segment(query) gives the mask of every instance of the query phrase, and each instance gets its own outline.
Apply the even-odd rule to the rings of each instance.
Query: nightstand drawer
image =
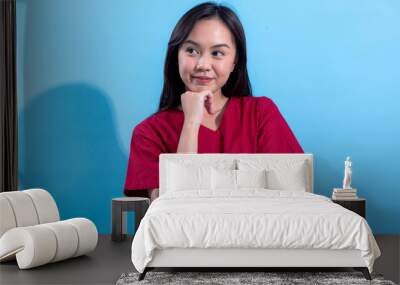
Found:
[[[356,213],[364,218],[366,218],[366,199],[360,198],[353,200],[340,200],[332,199],[333,202],[338,204],[345,208],[350,210]]]

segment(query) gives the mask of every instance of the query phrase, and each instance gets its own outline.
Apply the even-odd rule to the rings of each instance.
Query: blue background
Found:
[[[17,57],[19,133],[19,169],[20,189],[39,187],[49,190],[57,201],[62,219],[83,216],[93,220],[101,233],[110,233],[111,199],[122,195],[133,127],[157,109],[162,86],[162,71],[167,44],[171,31],[182,14],[201,1],[180,1],[40,0],[17,0]],[[353,161],[353,187],[358,188],[360,196],[367,198],[367,218],[374,232],[382,234],[400,234],[399,155],[400,125],[400,1],[391,0],[367,1],[363,0],[311,1],[223,1],[238,13],[246,32],[248,49],[248,68],[255,96],[267,96],[275,101],[306,152],[315,154],[315,192],[330,196],[333,187],[341,187],[345,156],[350,155]]]

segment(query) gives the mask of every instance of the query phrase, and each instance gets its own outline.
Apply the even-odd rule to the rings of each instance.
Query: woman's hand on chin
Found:
[[[200,124],[203,120],[204,112],[204,107],[208,113],[212,115],[213,107],[212,99],[214,95],[211,90],[202,90],[204,91],[197,92],[187,91],[181,95],[181,104],[183,112],[185,117],[185,121],[192,123]]]

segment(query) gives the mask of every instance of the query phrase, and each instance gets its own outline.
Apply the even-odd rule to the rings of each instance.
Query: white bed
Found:
[[[374,261],[381,254],[366,220],[320,195],[313,194],[313,157],[309,154],[160,154],[160,197],[151,204],[137,231],[132,244],[132,261],[136,269],[142,273],[139,279],[143,279],[147,270],[159,267],[301,267],[353,267],[361,270],[366,278],[370,279]],[[194,173],[191,169],[197,169]]]

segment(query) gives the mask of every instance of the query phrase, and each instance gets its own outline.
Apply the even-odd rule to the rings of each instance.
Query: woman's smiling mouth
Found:
[[[192,76],[192,77],[196,83],[203,84],[207,84],[213,80],[214,79],[210,77],[200,76],[196,77],[198,76]]]

